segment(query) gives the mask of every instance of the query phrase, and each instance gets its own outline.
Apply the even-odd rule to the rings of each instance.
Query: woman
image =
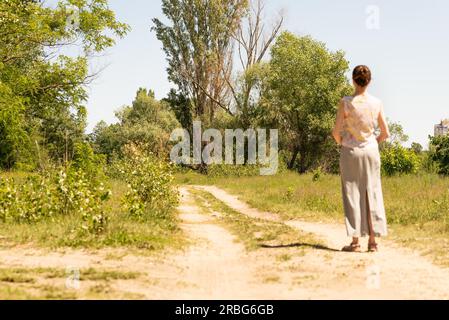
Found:
[[[344,247],[342,251],[351,252],[361,252],[359,238],[369,236],[368,247],[368,252],[377,252],[378,248],[376,237],[387,236],[387,226],[382,191],[380,170],[381,164],[378,144],[389,137],[389,130],[385,117],[382,102],[366,92],[371,80],[371,70],[366,66],[357,66],[353,72],[353,83],[356,91],[353,96],[343,98],[340,103],[333,135],[337,143],[341,145],[340,168],[341,172],[343,201],[346,220],[346,227],[348,236],[354,239],[349,246]],[[380,128],[380,134],[376,137],[376,127]]]

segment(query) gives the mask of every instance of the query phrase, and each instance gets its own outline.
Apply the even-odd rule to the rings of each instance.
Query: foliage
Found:
[[[420,158],[412,151],[398,144],[383,149],[381,153],[382,172],[387,175],[390,176],[398,174],[408,174],[417,173],[421,165]]]
[[[318,168],[312,171],[312,180],[315,182],[319,181],[322,177],[324,173],[321,167],[318,167]]]
[[[123,147],[127,144],[145,145],[157,156],[168,159],[170,142],[170,136],[173,130],[179,127],[179,123],[176,119],[175,114],[170,110],[167,103],[156,100],[153,92],[142,88],[138,90],[136,97],[131,106],[125,107],[115,114],[119,118],[119,123],[108,126],[105,122],[100,122],[95,128],[92,137],[96,152],[106,155],[110,161],[114,154],[120,154]]]
[[[122,175],[128,184],[129,190],[126,194],[124,200],[124,206],[130,216],[139,219],[149,219],[154,218],[171,219],[174,211],[178,203],[178,194],[173,183],[174,179],[171,165],[145,152],[147,149],[141,146],[129,145],[124,148],[125,158],[119,162]]]
[[[1,179],[0,184],[0,219],[6,223],[35,223],[47,219],[55,218],[59,215],[75,215],[80,217],[83,222],[80,228],[91,233],[100,233],[104,231],[106,226],[107,218],[103,210],[103,203],[109,199],[110,191],[106,190],[103,184],[93,185],[82,171],[78,170],[71,170],[57,169],[28,177],[24,183],[19,184],[13,179]]]
[[[162,101],[167,103],[170,107],[170,108],[175,114],[178,121],[182,127],[191,131],[193,125],[192,112],[192,106],[191,102],[188,97],[180,93],[177,93],[175,89],[171,89],[167,97]]]
[[[439,170],[439,166],[437,162],[433,160],[433,156],[431,151],[426,151],[419,154],[419,155],[421,159],[421,169],[424,173],[437,174],[438,174]]]
[[[298,168],[300,172],[305,172],[315,163],[319,162],[328,147],[331,138],[329,133],[335,121],[336,110],[339,100],[351,91],[346,75],[349,65],[342,51],[330,52],[324,44],[309,37],[300,37],[288,32],[283,32],[278,38],[271,52],[272,58],[269,64],[269,72],[260,104],[259,118],[261,123],[274,128],[279,128],[282,132],[281,147],[291,153],[290,168],[296,167],[296,160],[299,155]]]
[[[89,59],[92,55],[100,53],[114,44],[114,36],[122,37],[127,33],[128,26],[117,21],[113,12],[109,9],[107,0],[59,0],[54,7],[42,1],[4,0],[0,4],[0,139],[1,143],[0,166],[9,169],[22,163],[31,167],[39,161],[39,148],[47,148],[50,156],[59,161],[70,152],[75,142],[81,140],[85,126],[86,114],[84,104],[87,98],[86,86],[94,76],[88,72]],[[62,54],[74,48],[80,48],[80,54],[73,56]],[[73,23],[75,16],[78,21]]]
[[[417,155],[422,154],[423,150],[424,149],[422,145],[416,142],[413,142],[411,145],[411,150],[413,150]]]
[[[437,136],[435,137],[430,137],[430,144],[431,148],[430,157],[437,165],[438,169],[438,173],[444,175],[449,175],[449,136]]]
[[[80,142],[75,144],[74,149],[74,153],[72,163],[71,162],[72,167],[85,173],[88,178],[94,181],[98,179],[103,180],[105,175],[103,170],[106,163],[106,160],[104,155],[94,153],[92,146],[86,142]]]
[[[403,145],[404,144],[409,140],[409,136],[404,132],[403,126],[399,123],[394,122],[389,119],[387,119],[389,129],[390,133],[390,136],[388,140],[383,142],[379,146],[381,150],[399,145]]]
[[[400,123],[396,123],[389,120],[388,119],[388,123],[390,134],[389,143],[394,145],[395,144],[401,144],[405,143],[409,140],[409,136],[405,133],[403,127]]]
[[[4,85],[0,79],[0,167],[9,168],[19,161],[21,149],[22,150],[26,140],[26,132],[24,128],[23,105],[21,99],[16,99],[10,88]],[[0,65],[0,73],[1,71],[1,63]]]
[[[214,0],[208,1],[200,0],[196,1],[182,0],[162,0],[162,12],[168,20],[168,25],[157,19],[153,19],[153,29],[161,42],[169,65],[167,70],[169,80],[177,86],[177,91],[185,100],[190,101],[192,109],[181,104],[183,112],[193,111],[193,118],[199,118],[208,124],[213,120],[217,109],[223,108],[230,112],[226,102],[228,91],[227,80],[232,67],[233,53],[233,38],[240,25],[241,19],[248,7],[248,0]],[[190,115],[184,114],[181,118],[189,119]]]

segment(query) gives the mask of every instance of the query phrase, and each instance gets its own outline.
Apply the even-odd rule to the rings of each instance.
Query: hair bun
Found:
[[[354,69],[353,74],[353,79],[356,84],[362,87],[364,87],[368,85],[371,81],[371,72],[369,68],[367,66],[363,65],[359,65]]]

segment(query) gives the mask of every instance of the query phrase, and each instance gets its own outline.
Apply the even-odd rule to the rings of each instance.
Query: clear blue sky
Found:
[[[383,100],[387,115],[391,119],[402,124],[411,141],[417,141],[427,146],[427,136],[433,133],[433,126],[443,118],[449,118],[449,23],[449,2],[445,0],[412,1],[400,0],[373,0],[369,1],[359,0],[266,0],[267,8],[267,18],[273,17],[279,10],[283,10],[287,21],[283,28],[300,35],[309,35],[326,43],[331,50],[343,49],[352,67],[361,64],[367,64],[372,68],[374,79],[370,92]],[[167,79],[165,70],[166,66],[165,57],[160,44],[154,34],[150,32],[151,18],[162,16],[159,0],[110,0],[110,4],[120,20],[131,25],[132,31],[104,56],[96,60],[94,68],[108,66],[90,88],[89,111],[89,130],[101,119],[109,123],[116,121],[113,111],[123,105],[130,104],[138,87],[144,87],[154,89],[158,98],[163,98],[171,87]],[[366,10],[369,5],[377,6],[379,10],[379,29],[369,29],[366,25],[369,14]]]

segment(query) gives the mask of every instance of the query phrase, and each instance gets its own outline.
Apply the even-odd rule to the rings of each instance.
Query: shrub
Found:
[[[430,147],[431,145],[430,157],[437,165],[437,170],[439,174],[445,175],[449,175],[449,136],[439,136],[437,137],[430,137]]]
[[[103,211],[103,203],[110,197],[110,191],[106,190],[102,183],[92,184],[83,171],[72,169],[67,170],[63,169],[59,170],[53,169],[27,178],[24,183],[19,184],[13,179],[0,179],[0,219],[6,223],[34,223],[49,218],[54,218],[60,215],[78,215],[82,221],[80,229],[93,233],[99,233],[104,231],[106,226],[107,218]]]
[[[142,147],[128,146],[124,149],[125,158],[120,161],[121,173],[128,185],[129,189],[125,196],[124,203],[125,208],[130,216],[140,219],[144,219],[153,217],[162,218],[171,218],[174,211],[178,203],[178,194],[173,183],[174,179],[172,166],[168,163],[160,160],[151,155],[144,152]]]
[[[324,173],[321,167],[318,167],[318,168],[312,171],[312,180],[315,182],[319,181],[323,175]]]
[[[398,144],[396,144],[383,149],[381,153],[382,167],[382,172],[387,175],[390,176],[398,174],[407,174],[416,173],[420,166],[420,160],[416,153],[403,147]]]
[[[73,159],[71,165],[72,168],[83,171],[87,176],[88,178],[96,181],[104,179],[105,174],[103,169],[105,165],[106,161],[106,156],[98,154],[95,154],[93,149],[89,143],[85,142],[80,142],[74,144],[74,152]]]
[[[59,177],[57,185],[60,197],[60,202],[62,203],[65,214],[77,214],[81,216],[83,222],[81,226],[82,230],[97,234],[101,233],[105,230],[108,219],[103,209],[103,204],[111,197],[111,191],[106,189],[104,184],[90,178],[87,173],[81,170],[72,170],[67,173],[60,171],[58,175]]]
[[[419,156],[421,160],[421,170],[425,173],[438,174],[439,170],[439,167],[437,162],[433,160],[432,153],[427,151],[423,151]]]

